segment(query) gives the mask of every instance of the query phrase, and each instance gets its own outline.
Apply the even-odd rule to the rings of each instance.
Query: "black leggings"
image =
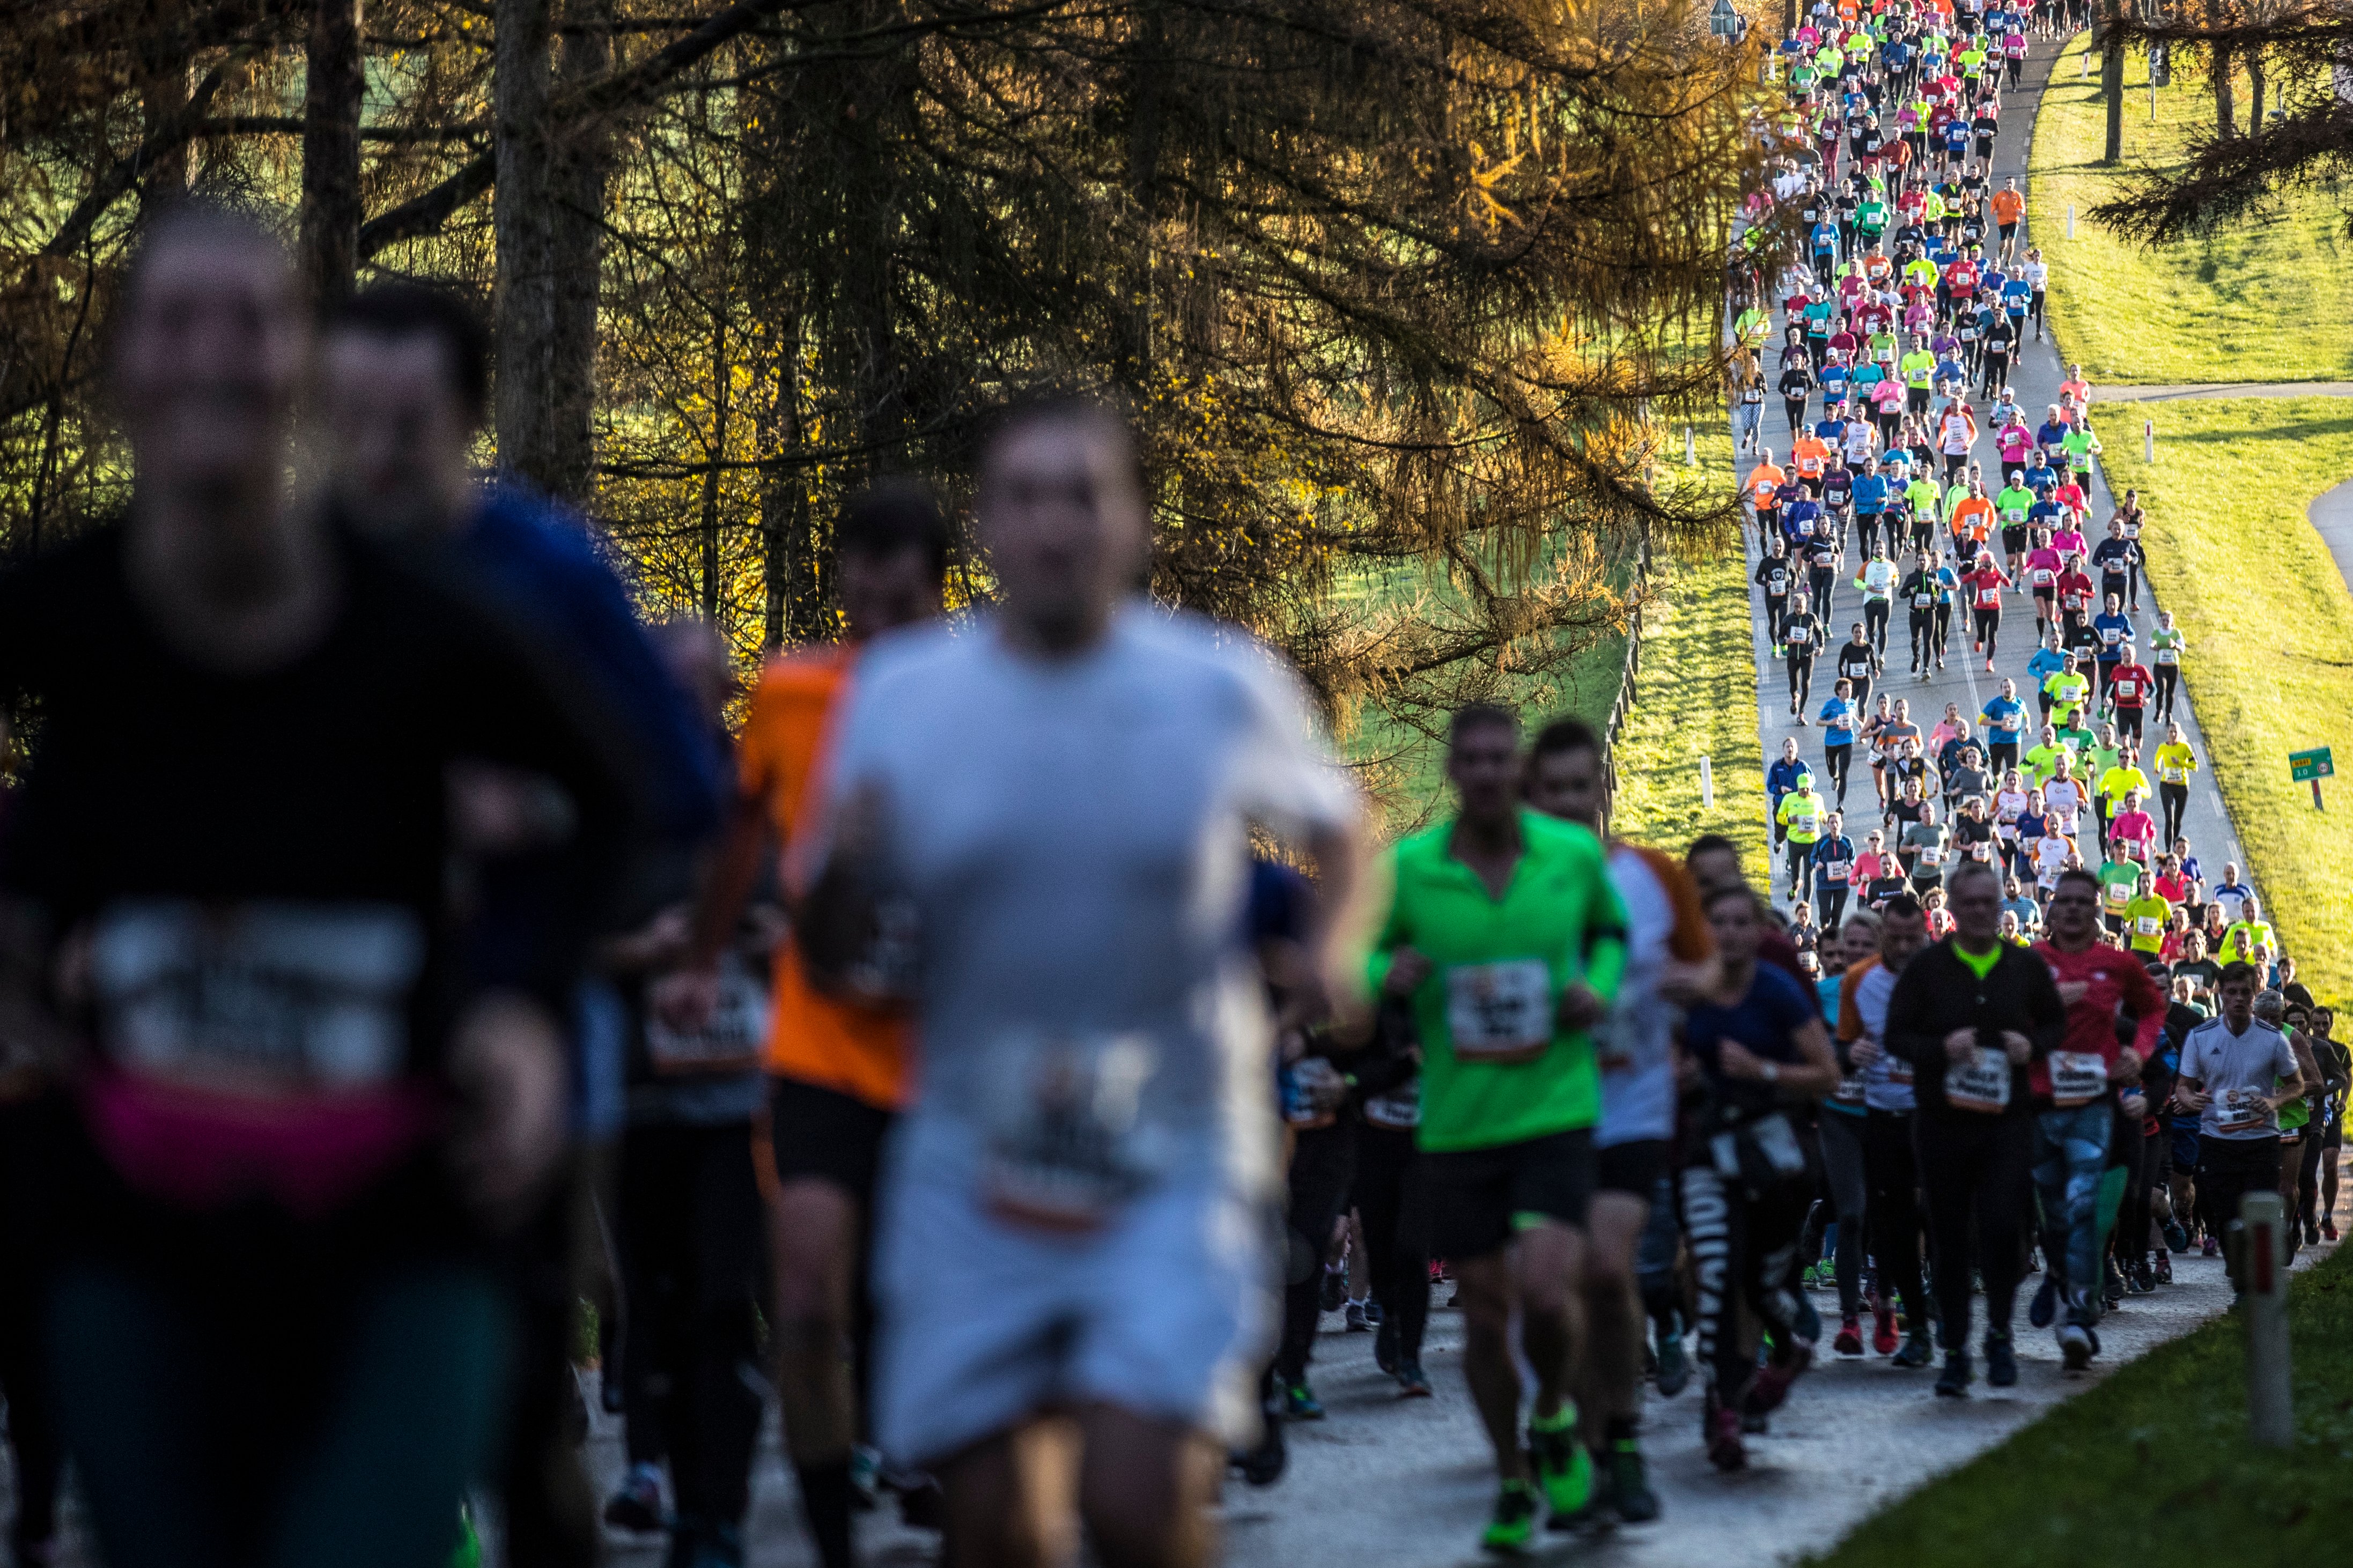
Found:
[[[2160,722],[2171,719],[2179,677],[2179,665],[2158,665],[2154,670],[2157,695],[2156,716]]]
[[[1883,656],[1886,646],[1890,616],[1890,604],[1886,599],[1866,599],[1862,609],[1867,639],[1874,649]]]
[[[1877,1265],[1878,1293],[1884,1303],[1900,1299],[1915,1332],[1925,1331],[1928,1315],[1921,1272],[1921,1218],[1919,1210],[1917,1165],[1911,1126],[1914,1113],[1873,1110],[1867,1112],[1863,1132],[1867,1224],[1871,1250]]]
[[[1981,644],[1984,656],[1989,661],[1994,659],[2001,613],[2000,607],[1989,608],[1973,608],[1973,641]]]
[[[711,1523],[739,1526],[748,1503],[750,1471],[762,1417],[763,1399],[746,1381],[746,1370],[761,1365],[756,1311],[766,1292],[764,1218],[745,1124],[712,1126],[658,1126],[631,1129],[624,1140],[614,1217],[626,1310],[620,1359],[628,1456],[632,1463],[670,1461],[680,1513]]]
[[[1935,611],[1931,609],[1915,609],[1910,613],[1909,626],[1911,637],[1911,668],[1915,673],[1927,668],[1933,661],[1936,646]]]
[[[1810,681],[1814,660],[1811,654],[1802,657],[1793,655],[1787,660],[1789,689],[1792,701],[1800,713],[1810,698]]]
[[[2160,783],[2158,788],[2163,817],[2162,844],[2168,846],[2179,836],[2189,795],[2188,786],[2180,784]]]
[[[1842,807],[1846,797],[1852,749],[1852,744],[1824,747],[1825,768],[1834,786],[1836,802]]]
[[[2010,769],[2017,766],[2019,759],[2019,743],[2015,741],[2003,742],[1996,741],[1989,743],[1989,772],[1997,782]]]
[[[1917,1113],[1914,1120],[1915,1152],[1926,1194],[1936,1268],[1936,1289],[1947,1352],[1967,1348],[1971,1314],[1971,1262],[1983,1275],[1989,1332],[2009,1332],[2021,1267],[2023,1224],[2031,1201],[2035,1126],[2032,1117],[1949,1111]]]
[[[1323,1262],[1339,1216],[1344,1213],[1355,1174],[1357,1126],[1345,1120],[1324,1128],[1302,1130],[1297,1133],[1289,1173],[1288,1240],[1289,1249],[1282,1336],[1274,1365],[1278,1375],[1290,1384],[1303,1381],[1319,1321]]]
[[[1713,1165],[1693,1165],[1681,1173],[1679,1186],[1682,1213],[1696,1279],[1700,1371],[1705,1385],[1727,1405],[1742,1396],[1757,1364],[1754,1346],[1743,1344],[1741,1306],[1787,1344],[1800,1313],[1797,1285],[1800,1236],[1815,1187],[1811,1180],[1787,1181],[1753,1194],[1738,1183],[1727,1183]]]
[[[1401,1362],[1418,1361],[1426,1329],[1430,1294],[1427,1198],[1418,1172],[1415,1131],[1367,1125],[1358,1129],[1354,1202],[1361,1219],[1373,1293],[1395,1338],[1396,1354]]]
[[[2153,1213],[2152,1193],[2160,1163],[2160,1139],[2165,1135],[2143,1132],[2144,1119],[2125,1117],[2120,1108],[2111,1137],[2111,1165],[2122,1164],[2127,1173],[2114,1239],[2114,1254],[2119,1268],[2130,1269],[2147,1259]]]

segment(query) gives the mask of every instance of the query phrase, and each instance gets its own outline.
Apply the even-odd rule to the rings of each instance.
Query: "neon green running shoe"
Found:
[[[1529,1427],[1529,1446],[1534,1466],[1547,1503],[1556,1515],[1571,1518],[1581,1515],[1590,1504],[1594,1482],[1594,1468],[1589,1452],[1576,1439],[1577,1411],[1573,1403],[1566,1402],[1551,1419],[1532,1415]]]
[[[1493,1516],[1482,1536],[1481,1548],[1493,1553],[1517,1555],[1525,1552],[1533,1539],[1538,1503],[1537,1490],[1527,1481],[1504,1481],[1498,1497]]]
[[[483,1553],[481,1543],[470,1514],[470,1508],[462,1502],[458,1514],[459,1540],[451,1553],[448,1568],[482,1568]]]

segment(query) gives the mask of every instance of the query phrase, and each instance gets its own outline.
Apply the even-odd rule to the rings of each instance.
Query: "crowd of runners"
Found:
[[[1736,400],[1766,603],[1797,727],[1767,776],[1776,859],[1747,868],[1726,839],[1645,847],[1604,837],[1604,749],[1588,727],[1477,704],[1452,715],[1440,819],[1377,854],[1297,679],[1249,640],[1136,598],[1149,520],[1130,431],[1099,404],[1051,399],[1008,407],[984,443],[972,527],[995,591],[986,608],[943,613],[957,531],[922,484],[878,482],[834,521],[841,639],[776,657],[743,692],[715,628],[690,619],[648,627],[576,520],[470,468],[489,383],[483,330],[452,297],[391,283],[314,311],[266,229],[201,205],[156,217],[119,293],[107,366],[136,479],[122,514],[0,575],[0,679],[25,758],[0,810],[0,1215],[15,1263],[0,1290],[0,1373],[16,1470],[16,1561],[48,1561],[68,1455],[107,1562],[439,1564],[477,1552],[469,1498],[495,1499],[509,1562],[589,1564],[605,1528],[663,1540],[675,1568],[740,1564],[754,1448],[770,1390],[818,1561],[851,1568],[858,1516],[890,1498],[958,1564],[1205,1562],[1219,1487],[1281,1480],[1285,1423],[1324,1418],[1309,1373],[1325,1313],[1367,1331],[1400,1399],[1434,1393],[1421,1353],[1433,1299],[1451,1303],[1497,1479],[1485,1548],[1662,1515],[1641,1436],[1645,1397],[1682,1394],[1709,1459],[1730,1470],[1818,1358],[1883,1356],[1942,1396],[2017,1381],[2012,1298],[2041,1264],[2029,1317],[2081,1369],[2106,1310],[2168,1281],[2174,1255],[2228,1247],[2241,1194],[2276,1184],[2307,1241],[2330,1237],[2348,1058],[2234,865],[2209,879],[2182,826],[2196,757],[2173,713],[2186,639],[2145,605],[2136,500],[2094,526],[2086,387],[2021,411],[2006,384],[2043,291],[2014,189],[1986,177],[2002,75],[2069,12],[1821,5],[1782,52],[1793,148],[1746,234],[1803,220],[1799,266],[1743,241]],[[1900,600],[1915,681],[1968,648],[1991,675],[2011,595],[2039,645],[1978,713],[1915,718],[1886,649]],[[630,1464],[612,1496],[591,1497],[579,1462],[583,1289]],[[1765,430],[1768,375],[1790,439]]]

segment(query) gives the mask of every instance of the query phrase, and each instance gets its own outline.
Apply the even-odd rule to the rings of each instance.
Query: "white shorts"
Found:
[[[1229,1445],[1248,1440],[1258,1429],[1257,1383],[1279,1322],[1278,1214],[1212,1159],[1137,1199],[1103,1230],[1078,1239],[1021,1229],[989,1213],[976,1193],[976,1139],[969,1130],[936,1121],[902,1127],[880,1197],[874,1282],[880,1323],[873,1420],[878,1443],[893,1460],[912,1467],[934,1463],[1044,1410],[1095,1403],[1191,1425]]]

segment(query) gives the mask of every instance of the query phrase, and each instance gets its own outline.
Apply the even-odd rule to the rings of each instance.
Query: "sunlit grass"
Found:
[[[2090,208],[2113,195],[2119,171],[2100,165],[2105,122],[2095,56],[2088,77],[2079,75],[2087,33],[2057,61],[2042,103],[2031,154],[2030,226],[2052,269],[2048,301],[2063,356],[2082,363],[2094,383],[2150,384],[2353,379],[2353,248],[2337,191],[2320,190],[2286,200],[2275,220],[2158,250],[2121,241],[2089,220]],[[2147,58],[2127,53],[2122,144],[2126,165],[2166,166],[2179,162],[2186,131],[2211,126],[2214,102],[2202,73],[2177,65],[2170,85],[2158,93],[2158,121],[2150,124]],[[2250,105],[2243,76],[2238,83],[2238,112],[2243,125]],[[2077,212],[2076,238],[2065,237],[2069,205]]]

